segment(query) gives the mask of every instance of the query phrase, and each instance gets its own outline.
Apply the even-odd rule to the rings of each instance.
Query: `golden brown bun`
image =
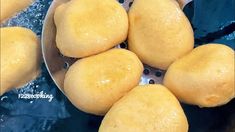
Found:
[[[112,105],[133,88],[139,83],[142,73],[143,69],[143,65],[135,54],[127,50],[121,49],[113,49],[103,53],[93,56],[82,59],[78,61],[70,67],[66,75],[64,83],[64,89],[65,93],[70,100],[76,107],[85,112],[94,114],[99,115],[103,115],[109,110]]]
[[[119,44],[124,41],[127,37],[128,27],[128,17],[126,12],[124,8],[115,0],[72,0],[69,2],[61,5],[56,9],[54,18],[57,29],[56,42],[58,48],[63,55],[71,57],[80,58],[100,53],[109,49]]]
[[[35,33],[28,29],[20,27],[6,27],[0,29],[1,31],[1,66],[0,91],[0,95],[10,90],[10,89],[19,87],[25,84],[36,77],[39,73],[40,69],[41,54],[40,45],[37,37]]]
[[[201,107],[212,107],[221,105],[225,104],[231,100],[235,95],[234,78],[234,51],[230,48],[224,45],[218,44],[208,44],[206,45],[200,46],[196,48],[189,54],[174,62],[169,68],[165,75],[164,80],[164,85],[170,89],[181,101],[186,103],[191,104],[197,105]]]
[[[1,17],[0,22],[2,22],[12,16],[19,11],[23,10],[25,8],[31,4],[33,0],[0,0],[0,11]]]
[[[177,2],[173,0],[135,0],[129,12],[129,20],[130,24],[128,38],[128,44],[129,49],[138,55],[142,62],[147,64],[153,67],[162,69],[166,70],[171,63],[189,52],[193,49],[194,41],[193,32],[190,24],[188,20],[184,14],[181,10]]]
[[[188,124],[187,119],[178,101],[172,93],[168,89],[161,85],[146,85],[142,86],[138,86],[117,102],[113,106],[104,118],[98,132],[188,132]]]

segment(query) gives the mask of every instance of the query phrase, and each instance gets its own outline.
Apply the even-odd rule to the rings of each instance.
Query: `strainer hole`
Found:
[[[119,0],[120,3],[124,3],[124,0]]]
[[[155,81],[152,79],[150,79],[149,82],[149,84],[155,84]]]
[[[150,70],[145,68],[143,72],[146,76],[147,75],[150,73]]]
[[[156,71],[155,74],[156,77],[161,77],[162,76],[162,72],[160,71]]]
[[[67,62],[65,62],[63,67],[64,69],[68,69],[69,67],[69,63]]]
[[[125,43],[121,43],[120,46],[120,48],[125,48],[123,49],[127,48],[127,44]]]

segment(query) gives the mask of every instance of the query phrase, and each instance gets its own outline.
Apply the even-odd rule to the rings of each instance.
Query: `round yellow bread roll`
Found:
[[[213,107],[225,104],[231,100],[235,95],[235,89],[234,85],[235,81],[234,76],[234,51],[230,48],[224,45],[220,44],[209,44],[201,46],[196,48],[189,54],[174,62],[169,68],[165,75],[163,84],[168,88],[183,102],[190,104],[197,105],[201,107]]]
[[[119,44],[124,41],[127,37],[128,31],[128,16],[124,8],[115,0],[73,0],[61,5],[56,9],[54,17],[55,22],[57,30],[56,39],[56,44],[58,48],[62,54],[69,57],[80,58],[96,54],[107,50]]]
[[[78,60],[76,63],[71,66],[66,74],[64,84],[64,89],[65,93],[70,100],[76,107],[85,112],[97,115],[104,115],[116,101],[118,101],[122,96],[128,92],[133,88],[138,85],[143,71],[143,65],[135,54],[127,50],[121,49],[113,49],[103,53],[93,56]]]
[[[142,86],[138,86],[131,91],[117,102],[113,106],[104,118],[99,129],[99,132],[188,132],[188,124],[187,119],[182,108],[180,104],[176,98],[168,89],[161,85],[144,85]]]
[[[194,41],[193,32],[190,24],[188,20],[184,14],[181,10],[177,2],[173,0],[135,0],[130,9],[129,14],[129,22],[130,24],[128,38],[128,44],[129,49],[138,55],[142,62],[151,66],[159,69],[166,70],[172,62],[186,54],[192,50],[194,45]]]
[[[28,29],[20,27],[5,27],[0,29],[1,33],[1,57],[1,64],[0,71],[1,69],[0,84],[0,95],[1,95],[7,91],[11,90],[9,89],[20,87],[36,77],[40,72],[40,68],[41,54],[40,45],[37,37],[35,33]]]
[[[25,8],[31,4],[33,0],[0,0],[0,14],[1,14],[0,18],[0,22],[2,22],[7,19],[13,15],[17,12]]]

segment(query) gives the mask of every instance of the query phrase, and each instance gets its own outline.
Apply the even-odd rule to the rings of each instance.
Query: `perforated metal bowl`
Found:
[[[63,56],[59,51],[56,46],[55,39],[56,33],[56,29],[53,18],[56,7],[63,3],[70,1],[68,0],[54,0],[48,11],[44,24],[42,34],[42,47],[44,60],[46,64],[48,70],[52,78],[56,84],[59,89],[63,92],[63,83],[66,71],[68,70],[69,66],[71,66],[76,60],[76,59]],[[165,72],[161,70],[152,68],[146,65],[145,64],[145,68],[143,74],[141,78],[140,84],[147,84],[162,83],[163,76]],[[128,10],[131,5],[133,0],[120,0],[119,2],[121,3],[126,10]],[[127,45],[127,40],[116,47],[117,48],[127,48],[128,44]]]
[[[55,41],[56,29],[53,18],[56,7],[63,3],[64,3],[70,0],[54,0],[50,7],[45,20],[42,33],[42,45],[43,55],[44,61],[51,76],[58,88],[63,92],[63,82],[65,74],[68,69],[77,59],[66,57],[60,54],[58,49],[56,47]],[[234,110],[235,99],[229,103],[227,105],[215,108],[206,108],[202,109],[195,106],[188,105],[182,104],[182,106],[188,119],[190,125],[189,130],[193,132],[203,131],[214,132],[220,132],[224,131],[229,132],[235,132],[235,117]],[[157,83],[161,83],[165,72],[158,69],[155,69],[145,65],[145,69],[142,76],[140,84]],[[127,11],[132,4],[132,0],[118,0],[124,6]],[[126,41],[116,47],[121,48],[127,48],[128,45]],[[192,0],[179,0],[177,1],[185,2],[184,5]]]

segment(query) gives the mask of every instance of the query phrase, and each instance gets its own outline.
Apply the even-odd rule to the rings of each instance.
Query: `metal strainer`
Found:
[[[52,79],[53,79],[58,88],[63,92],[63,83],[65,74],[68,69],[77,59],[71,58],[66,57],[60,54],[59,50],[56,47],[55,39],[56,33],[56,29],[53,18],[56,7],[63,3],[64,3],[70,0],[54,0],[49,9],[44,23],[42,34],[42,49],[44,61]],[[189,130],[193,132],[202,131],[226,131],[230,132],[234,131],[235,118],[234,109],[235,99],[226,105],[216,108],[206,108],[202,109],[195,106],[187,105],[182,103],[182,106],[188,119],[190,125]],[[162,83],[163,76],[166,72],[161,70],[152,68],[146,65],[145,66],[144,71],[141,79],[140,84],[158,83]],[[118,0],[123,6],[127,11],[131,5],[133,0]],[[126,41],[117,46],[117,48],[127,48],[127,41]],[[176,0],[185,4],[184,5],[192,0]],[[219,3],[210,2],[214,4],[207,4],[209,5],[215,5],[222,2],[223,3],[227,2],[217,1]],[[197,8],[202,9],[200,6]],[[202,13],[205,10],[201,10]],[[81,120],[85,119],[81,117]],[[218,33],[217,31],[215,35]],[[203,0],[202,1],[206,2]],[[215,8],[210,8],[213,9]]]
[[[56,7],[63,3],[70,1],[68,0],[54,0],[49,9],[45,20],[44,23],[42,34],[42,48],[44,61],[51,76],[58,88],[63,92],[63,83],[66,71],[68,70],[69,66],[71,66],[77,59],[66,57],[61,54],[60,53],[56,46],[55,39],[56,33],[56,29],[53,18]],[[165,72],[161,70],[149,67],[150,66],[145,65],[144,71],[140,82],[141,85],[146,84],[162,83],[163,76]],[[133,0],[119,0],[119,1],[123,6],[127,11],[131,5]],[[115,47],[120,48],[127,48],[128,44],[127,45],[127,41],[126,41]]]

